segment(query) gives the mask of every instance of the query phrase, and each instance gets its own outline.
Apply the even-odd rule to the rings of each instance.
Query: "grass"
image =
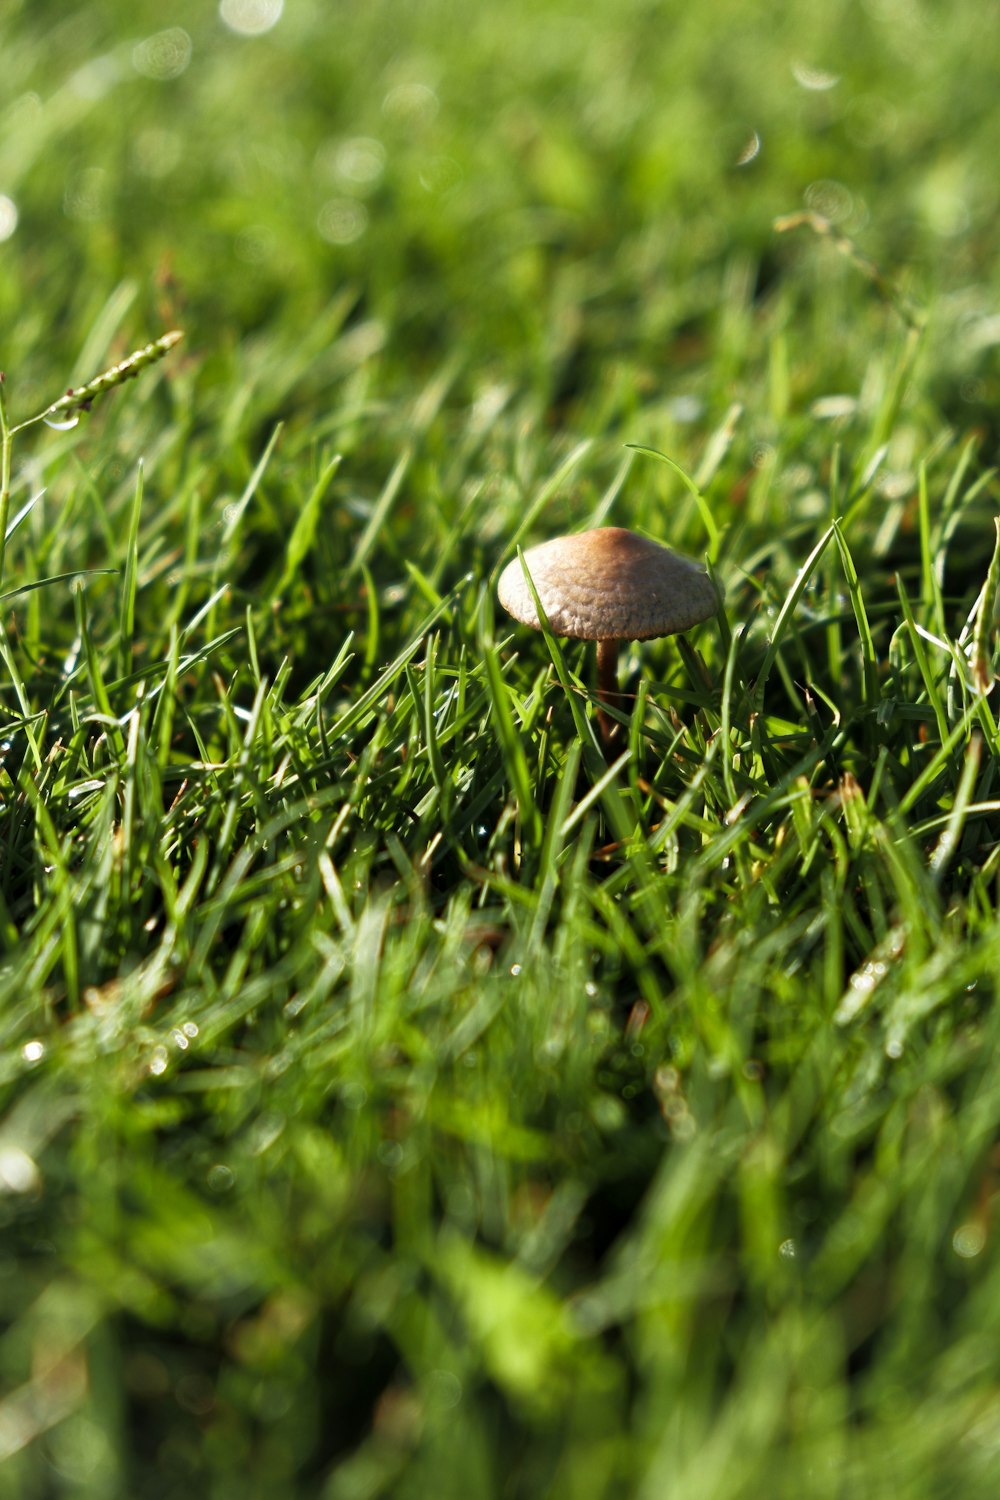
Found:
[[[3,363],[12,426],[176,326],[185,342],[66,432],[32,426],[12,440],[0,686],[0,1496],[565,1498],[992,1497],[1000,1468],[998,1319],[1000,735],[995,714],[996,44],[970,0],[947,13],[883,3],[783,17],[725,0],[710,11],[615,0],[587,20],[562,5],[319,8],[251,6],[14,4],[5,20]],[[631,709],[614,766],[599,753],[586,649],[515,628],[494,606],[494,580],[519,545],[602,522],[633,525],[713,563],[726,608],[685,642],[645,642],[623,664]]]

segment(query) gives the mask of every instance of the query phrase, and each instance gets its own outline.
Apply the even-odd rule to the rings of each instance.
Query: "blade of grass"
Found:
[[[833,530],[840,556],[852,609],[856,623],[862,651],[863,683],[863,700],[866,707],[871,707],[879,701],[878,667],[873,638],[865,606],[857,570],[839,522],[834,520]]]
[[[771,634],[764,660],[752,692],[752,699],[757,711],[762,710],[764,688],[779,652],[785,630],[796,606],[835,533],[835,527],[830,525],[810,552],[801,568],[778,613]]]
[[[907,631],[918,669],[937,723],[939,739],[943,741],[949,733],[946,711],[937,682],[924,649],[921,629],[916,622],[909,597],[901,577],[897,574],[896,583]]]
[[[132,670],[135,618],[135,602],[137,582],[138,537],[144,486],[143,464],[141,459],[137,467],[136,481],[130,510],[125,562],[122,580],[119,614],[119,629],[117,663],[117,676],[126,677]]]
[[[969,811],[982,758],[983,740],[976,730],[971,736],[965,754],[962,771],[952,807],[946,824],[930,857],[929,869],[935,882],[940,883],[957,850]]]
[[[265,448],[239,498],[229,509],[222,534],[223,545],[228,546],[238,530],[248,505],[254,497],[271,460],[285,425],[280,421],[274,428]]]
[[[522,846],[533,854],[537,852],[541,843],[542,827],[541,816],[532,791],[532,780],[520,735],[515,726],[510,704],[510,689],[504,680],[494,645],[484,630],[480,645],[490,691],[492,718],[506,767],[509,783],[514,793],[520,817]]]
[[[989,692],[994,682],[994,676],[991,645],[998,589],[1000,585],[1000,517],[995,517],[994,522],[996,537],[994,549],[983,587],[976,607],[973,643],[972,668],[973,681],[977,691],[984,694]]]
[[[348,579],[362,569],[375,545],[397,499],[413,458],[414,449],[410,446],[404,449],[392,469],[374,505],[367,523],[353,551],[346,573]]]
[[[298,571],[312,547],[327,491],[342,462],[342,454],[335,454],[324,466],[297,518],[288,541],[285,565],[275,592],[280,595],[286,590]]]
[[[707,500],[698,486],[677,462],[659,450],[637,444],[627,444],[631,449],[646,456],[652,457],[667,465],[681,480],[694,500],[705,528],[708,542],[707,553],[709,561],[713,563],[717,561],[720,542],[720,533]]]

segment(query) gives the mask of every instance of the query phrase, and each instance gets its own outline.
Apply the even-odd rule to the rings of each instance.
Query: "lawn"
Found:
[[[0,330],[9,460],[0,649],[0,1491],[1,1500],[761,1500],[992,1500],[1000,1486],[1000,1009],[1000,743],[995,686],[1000,308],[996,9],[977,0],[880,0],[775,9],[756,0],[674,3],[208,0],[10,0],[0,19]],[[597,734],[593,648],[517,626],[496,603],[496,579],[521,546],[602,524],[633,527],[709,565],[725,602],[689,635],[624,648],[620,731],[608,765]]]

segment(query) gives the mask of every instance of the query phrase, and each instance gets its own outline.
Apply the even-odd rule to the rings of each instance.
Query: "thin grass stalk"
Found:
[[[0,590],[3,584],[6,548],[6,537],[9,517],[11,461],[11,443],[12,435],[8,420],[4,374],[0,371]]]

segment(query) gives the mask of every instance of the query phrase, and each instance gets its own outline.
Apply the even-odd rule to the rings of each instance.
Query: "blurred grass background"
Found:
[[[0,1495],[533,1497],[994,1496],[1000,1467],[997,1197],[995,723],[962,679],[967,623],[992,554],[998,400],[996,5],[885,0],[815,6],[520,3],[50,3],[9,0],[2,13],[0,358],[15,421],[174,325],[186,338],[161,369],[111,397],[73,432],[28,431],[15,440],[13,513],[44,490],[10,541],[7,589],[83,568],[120,571],[7,600],[0,932]],[[627,441],[663,449],[698,478],[712,508],[736,649],[708,628],[694,658],[660,642],[631,659],[648,689],[620,796],[576,738],[558,667],[586,694],[587,661],[490,624],[488,580],[527,518],[525,541],[609,518],[705,553],[699,510],[667,466],[627,456]],[[807,209],[855,240],[927,320],[919,336],[829,239],[773,231],[774,217]],[[826,536],[807,586],[798,570]]]

